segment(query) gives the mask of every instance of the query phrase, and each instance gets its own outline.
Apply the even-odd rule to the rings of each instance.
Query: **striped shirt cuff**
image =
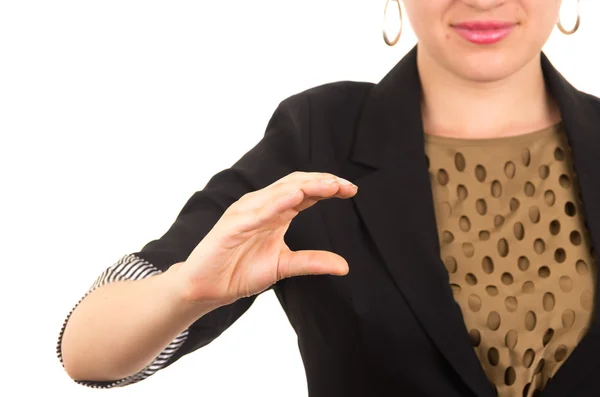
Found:
[[[59,334],[57,346],[57,355],[62,366],[64,366],[61,349],[62,339],[68,320],[75,309],[84,298],[100,286],[117,281],[128,280],[137,280],[156,275],[162,272],[160,270],[148,262],[132,254],[128,254],[119,259],[117,262],[105,270],[95,281],[87,292],[69,313],[64,321]],[[164,367],[168,361],[181,346],[188,336],[188,330],[184,330],[146,367],[137,373],[122,379],[111,381],[84,381],[76,380],[76,382],[82,385],[94,388],[108,388],[124,386],[136,383],[152,375]]]

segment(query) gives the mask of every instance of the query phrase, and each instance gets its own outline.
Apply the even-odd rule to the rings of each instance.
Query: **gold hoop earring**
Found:
[[[581,18],[580,17],[580,7],[579,0],[577,0],[577,16],[576,21],[574,27],[570,30],[566,30],[562,24],[560,18],[560,13],[558,19],[557,26],[560,31],[564,34],[567,35],[571,35],[573,34],[579,29],[580,25]]]
[[[382,30],[384,42],[389,46],[394,46],[399,40],[401,36],[403,25],[403,17],[401,7],[399,0],[387,0],[384,9],[384,26]],[[385,28],[385,24],[387,21],[387,11],[390,1],[395,2],[397,5],[400,21],[400,27],[397,33],[391,41],[388,36],[387,32]]]

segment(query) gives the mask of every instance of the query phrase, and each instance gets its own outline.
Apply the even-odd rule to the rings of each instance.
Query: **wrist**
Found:
[[[161,275],[164,290],[168,292],[168,298],[174,310],[181,315],[196,319],[205,314],[219,307],[230,303],[220,299],[213,299],[193,297],[188,293],[187,282],[182,276],[179,270],[186,262],[180,262],[173,265]]]

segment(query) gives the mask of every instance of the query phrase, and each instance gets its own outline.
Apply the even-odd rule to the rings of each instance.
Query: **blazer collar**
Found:
[[[417,65],[417,45],[411,51],[400,60],[390,72],[377,84],[373,86],[364,106],[358,125],[354,149],[351,157],[353,161],[378,168],[391,164],[401,151],[408,150],[419,150],[421,146],[418,139],[422,138],[423,130],[421,114],[421,85]]]
[[[359,192],[353,199],[359,214],[376,244],[400,294],[411,307],[422,327],[456,372],[477,396],[494,396],[493,390],[475,355],[458,306],[454,301],[447,272],[441,258],[432,194],[424,149],[421,109],[421,87],[417,65],[416,45],[379,83],[373,86],[365,102],[357,127],[351,161],[367,167],[367,171],[354,181],[359,187]],[[592,98],[571,86],[552,65],[543,53],[541,63],[547,85],[558,102],[574,157],[574,167],[579,180],[581,195],[584,202],[585,219],[595,247],[600,241],[600,112],[594,107]],[[559,397],[569,395],[576,385],[596,367],[591,364],[600,352],[600,323],[595,320],[590,331],[547,386],[544,395]],[[600,304],[596,303],[596,319]]]

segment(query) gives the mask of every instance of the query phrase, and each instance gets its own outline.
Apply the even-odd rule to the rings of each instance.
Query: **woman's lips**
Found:
[[[514,23],[510,23],[499,21],[469,21],[451,25],[460,36],[469,41],[476,44],[493,44],[502,40],[510,34],[517,25]]]

